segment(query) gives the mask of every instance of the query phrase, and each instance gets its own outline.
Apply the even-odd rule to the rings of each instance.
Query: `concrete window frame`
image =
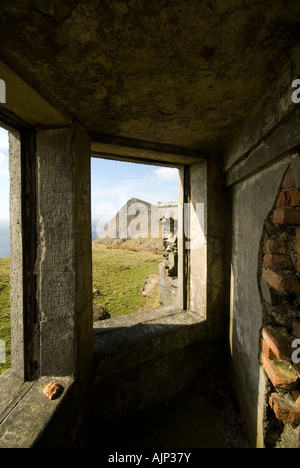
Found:
[[[215,343],[223,342],[225,303],[224,261],[226,249],[226,233],[224,229],[226,215],[224,191],[222,187],[222,158],[193,151],[185,152],[171,146],[151,145],[151,149],[142,148],[135,142],[114,140],[100,143],[92,139],[88,131],[53,98],[42,97],[10,69],[0,63],[0,70],[9,91],[7,102],[0,110],[0,118],[12,132],[11,147],[14,153],[11,162],[14,189],[12,201],[13,261],[12,288],[15,292],[12,329],[12,368],[0,377],[0,448],[39,446],[51,429],[58,441],[57,427],[51,424],[55,412],[64,405],[68,394],[77,407],[83,404],[92,373],[98,371],[93,366],[99,350],[101,363],[105,362],[103,351],[98,348],[92,322],[92,286],[90,201],[90,158],[95,156],[126,161],[147,163],[180,168],[181,191],[180,196],[183,204],[195,207],[195,203],[205,203],[206,242],[201,251],[187,252],[183,244],[179,248],[179,273],[181,277],[181,291],[176,315],[169,309],[165,317],[158,317],[158,330],[164,320],[163,334],[148,334],[148,349],[160,356],[152,355],[153,359],[159,359],[167,344],[165,330],[170,332],[172,356],[177,356],[177,351],[185,350],[193,343],[205,344],[209,356],[217,352]],[[49,286],[48,272],[56,272],[56,266],[61,264],[61,248],[52,246],[53,234],[47,215],[58,199],[62,213],[67,212],[70,217],[67,225],[60,219],[61,236],[70,240],[68,254],[72,264],[72,306],[63,316],[59,316],[60,298],[65,299],[64,277],[58,284],[54,278]],[[57,375],[65,390],[61,398],[52,404],[42,393],[43,386]],[[59,295],[52,311],[50,303],[54,286]],[[44,182],[50,174],[53,180],[44,191]],[[54,201],[52,187],[58,183],[59,187]],[[192,208],[187,215],[189,220],[193,220],[194,212]],[[114,333],[110,332],[108,342],[111,347]],[[138,347],[137,360],[144,359]],[[201,282],[197,272],[202,264]],[[43,302],[42,320],[38,315]],[[59,430],[63,433],[65,427],[62,423]],[[93,383],[97,389],[97,374]],[[183,324],[188,316],[189,323]]]
[[[0,394],[7,392],[7,401],[0,402],[0,432],[4,434],[0,441],[0,448],[16,443],[12,440],[12,425],[20,430],[24,419],[24,414],[28,414],[28,422],[36,417],[35,402],[41,401],[41,391],[49,376],[59,375],[67,393],[72,389],[85,389],[83,385],[75,385],[78,381],[87,385],[87,374],[94,357],[96,362],[94,388],[98,385],[98,373],[103,383],[103,365],[114,357],[127,356],[128,346],[135,351],[129,365],[142,365],[150,358],[157,362],[167,350],[173,356],[199,343],[206,344],[217,339],[223,328],[216,313],[212,316],[207,312],[224,299],[219,293],[222,287],[213,285],[209,278],[208,260],[211,254],[210,264],[214,262],[218,237],[206,243],[199,249],[186,250],[184,234],[179,245],[179,263],[180,291],[177,311],[170,308],[141,323],[132,324],[130,319],[116,329],[93,333],[92,320],[92,282],[89,276],[91,254],[90,209],[89,218],[83,217],[83,207],[90,207],[90,189],[87,185],[90,168],[89,139],[85,130],[80,126],[37,130],[25,128],[11,137],[13,181],[19,187],[12,200],[13,208],[12,224],[18,248],[12,252],[20,266],[16,268],[16,276],[12,279],[14,288],[20,288],[21,293],[16,298],[16,314],[13,319],[17,334],[14,339],[14,355],[12,372],[7,371],[0,380]],[[62,230],[75,228],[71,251],[73,256],[74,278],[72,289],[74,296],[74,322],[76,329],[76,338],[68,342],[76,345],[72,362],[68,362],[70,370],[64,368],[59,374],[54,373],[56,369],[48,360],[49,335],[45,335],[45,349],[42,341],[36,344],[43,361],[42,371],[35,373],[35,300],[40,300],[40,293],[46,293],[44,300],[45,307],[52,288],[31,284],[36,275],[42,278],[44,274],[42,268],[51,264],[51,269],[55,268],[53,253],[51,227],[45,224],[45,215],[54,202],[46,197],[41,183],[51,166],[50,161],[57,160],[58,164],[66,165],[66,154],[69,158],[68,169],[61,177],[71,174],[68,191],[72,186],[77,188],[70,200],[63,199],[63,209],[66,201],[72,212],[71,228],[66,225]],[[180,189],[178,194],[184,211],[188,206],[187,221],[192,224],[197,212],[195,208],[197,202],[205,206],[205,237],[208,233],[209,221],[207,205],[208,183],[208,164],[206,160],[201,160],[191,165],[182,165],[179,169]],[[36,446],[40,431],[49,424],[61,401],[50,408],[44,398],[38,412],[40,422],[35,433],[23,431],[24,437],[20,442],[20,446]],[[36,246],[41,240],[47,244],[42,253]],[[181,384],[185,385],[192,376],[188,373],[185,379],[181,378]],[[141,342],[148,344],[143,353],[139,351]],[[60,190],[65,191],[64,177],[60,182]],[[51,321],[57,324],[56,318],[50,317],[47,325],[52,326]],[[32,293],[32,288],[40,292],[36,295]],[[142,333],[127,333],[138,329]],[[178,228],[184,231],[183,221]],[[215,351],[212,345],[209,355]],[[55,342],[50,340],[52,350]],[[87,263],[82,270],[82,262]],[[82,296],[83,289],[87,292]],[[46,150],[50,145],[51,151]]]
[[[11,369],[14,374],[24,381],[34,379],[32,356],[33,347],[31,341],[34,336],[34,325],[36,313],[35,288],[35,279],[34,272],[36,256],[35,251],[36,238],[35,215],[35,206],[36,192],[34,171],[35,167],[34,157],[35,145],[35,132],[28,127],[15,125],[1,121],[1,127],[8,131],[9,147],[9,170],[10,192],[9,198],[10,218],[10,290],[11,346],[12,363]]]
[[[216,156],[211,156],[211,161],[199,156],[196,160],[190,161],[183,159],[180,164],[176,164],[176,157],[172,155],[173,165],[179,169],[179,202],[182,208],[182,216],[178,224],[181,231],[181,240],[178,244],[178,275],[180,279],[178,301],[177,307],[164,307],[96,323],[94,330],[94,352],[95,372],[93,382],[93,391],[97,399],[101,399],[106,403],[97,407],[97,417],[104,419],[125,417],[130,409],[140,410],[153,403],[153,399],[167,398],[187,388],[196,377],[213,361],[224,354],[226,326],[224,318],[226,311],[226,282],[227,222],[227,201],[222,184],[222,161]],[[184,219],[192,235],[199,222],[197,204],[205,210],[202,214],[202,242],[189,248],[190,235],[186,240]],[[151,160],[164,164],[165,160],[151,152]],[[121,159],[116,157],[117,148],[113,147],[114,159]],[[143,157],[143,163],[148,160]]]
[[[17,130],[10,125],[3,125],[9,132],[10,184],[11,268],[11,312],[12,366],[0,378],[0,448],[17,448],[38,447],[46,427],[50,429],[53,415],[62,408],[70,396],[85,391],[92,362],[92,306],[88,287],[91,282],[89,274],[90,266],[89,244],[90,236],[90,214],[86,218],[80,209],[89,214],[89,189],[88,185],[90,140],[88,134],[78,123],[66,127],[38,129],[20,125]],[[57,250],[49,248],[55,231],[52,220],[48,214],[53,205],[56,183],[63,192],[78,186],[71,197],[58,197],[62,204],[58,203],[58,216],[67,213],[69,221],[66,227],[59,217],[62,239],[74,235],[69,247],[72,303],[68,317],[49,316],[49,312],[56,313],[53,303],[47,304],[48,291],[55,291],[47,276],[49,271],[53,270],[65,260],[56,256]],[[53,405],[43,393],[43,388],[53,379],[58,379],[64,393]],[[47,176],[53,168],[52,163],[56,156],[58,163],[65,165],[65,170],[53,175],[50,185]],[[77,294],[80,284],[85,294]],[[59,284],[57,290],[63,289],[64,285]],[[69,350],[66,354],[62,344]],[[56,353],[54,344],[58,343]]]
[[[25,239],[23,234],[25,226],[23,203],[24,180],[21,144],[21,133],[18,131],[9,131],[9,162],[10,184],[10,262],[11,266],[10,271],[11,299],[11,324],[12,346],[12,370],[26,381],[26,363],[25,328],[26,328],[25,311],[25,270]]]
[[[207,162],[203,159],[196,163],[184,165],[177,163],[165,165],[165,161],[159,159],[160,156],[158,152],[157,156],[158,160],[153,161],[150,163],[159,166],[172,167],[178,169],[178,279],[178,299],[176,307],[181,310],[189,310],[198,314],[202,319],[206,319],[207,315],[206,304],[207,260]],[[147,159],[140,159],[132,158],[127,161],[139,164],[147,164]],[[191,241],[189,236],[194,237],[200,235],[204,239],[199,243]],[[109,159],[124,162],[124,158],[120,155],[119,159],[115,153],[113,158],[109,158],[106,154],[105,159]],[[199,223],[199,211],[196,206],[200,206],[202,210],[202,223]],[[92,157],[100,159],[104,159],[103,155],[93,153]],[[201,229],[201,234],[199,234],[199,226]],[[169,307],[171,311],[173,307]],[[116,147],[114,151],[116,154]]]
[[[22,161],[21,136],[21,131],[2,121],[0,123],[2,129],[8,130],[9,148],[9,176],[10,188],[9,201],[10,217],[9,221],[10,227],[10,306],[11,328],[11,339],[12,369],[14,373],[24,380],[26,379],[25,335],[26,322],[25,317],[25,292],[26,286],[25,273],[25,241],[24,196],[23,198],[25,180],[24,173],[24,166]]]
[[[83,206],[90,207],[90,186],[90,154],[88,155],[89,139],[85,130],[79,125],[72,127],[49,129],[24,129],[11,133],[11,184],[13,197],[11,201],[12,225],[12,290],[21,292],[13,295],[12,338],[13,371],[25,381],[45,375],[78,375],[85,366],[85,356],[89,361],[92,355],[91,342],[94,330],[87,331],[93,319],[80,311],[91,310],[89,295],[91,271],[91,237],[89,228],[91,215],[83,217]],[[202,323],[207,320],[208,291],[207,270],[208,251],[207,236],[207,203],[208,165],[204,158],[185,165],[176,163],[176,157],[174,162],[167,165],[179,168],[179,201],[178,284],[178,312],[187,311],[195,314],[193,319]],[[190,233],[198,223],[197,203],[204,207],[203,231],[204,241],[195,248],[186,248],[190,241],[186,237],[186,224]],[[62,278],[64,265],[59,255],[65,255],[66,247],[58,255],[58,246],[51,245],[59,240],[59,235],[67,244],[72,293],[68,299],[64,298],[66,287]],[[49,286],[49,274],[59,279],[61,291],[57,290],[57,279],[53,279],[56,300],[50,304],[52,290]],[[53,204],[59,203],[58,217],[52,220]],[[53,160],[58,166],[58,171],[49,185],[49,179],[53,174]],[[63,227],[60,235],[52,230],[56,223]],[[157,152],[157,165],[165,165]],[[53,353],[58,345],[60,351],[53,361]],[[81,289],[84,284],[86,290],[82,298]],[[55,331],[60,322],[61,334]],[[58,192],[53,195],[53,182]],[[68,222],[64,216],[64,212],[68,212]],[[169,307],[170,317],[175,312]],[[78,346],[73,356],[71,350]],[[133,162],[148,162],[144,159]],[[72,196],[71,191],[78,186]],[[81,349],[85,343],[87,348]],[[166,315],[166,309],[161,315]]]

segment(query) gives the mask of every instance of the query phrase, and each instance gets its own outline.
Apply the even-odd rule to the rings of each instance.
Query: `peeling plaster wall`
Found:
[[[225,165],[227,169],[227,184],[231,186],[231,253],[230,264],[231,268],[230,301],[230,341],[233,369],[242,406],[246,415],[253,443],[260,447],[264,447],[264,422],[266,403],[266,377],[260,366],[260,334],[263,323],[262,309],[258,278],[259,256],[263,228],[265,221],[277,198],[284,175],[293,157],[294,149],[300,143],[299,120],[299,109],[291,101],[291,80],[293,66],[290,62],[290,70],[286,69],[258,108],[249,117],[235,137],[229,153],[225,155]],[[271,99],[274,95],[278,99]]]
[[[231,344],[232,360],[240,394],[252,434],[256,434],[256,429],[259,425],[262,432],[263,407],[261,408],[259,389],[263,389],[263,376],[260,371],[259,354],[259,338],[262,325],[262,307],[257,278],[260,244],[264,222],[276,198],[282,177],[289,164],[289,158],[238,184],[232,191],[232,246],[231,269],[232,273],[231,286]],[[258,437],[262,439],[262,433]]]

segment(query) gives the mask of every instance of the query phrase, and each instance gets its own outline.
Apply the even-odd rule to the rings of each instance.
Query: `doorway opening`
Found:
[[[94,322],[118,317],[165,306],[175,305],[177,298],[177,270],[178,252],[177,239],[178,217],[178,168],[156,166],[92,158],[91,165],[92,221],[93,267],[93,290]]]

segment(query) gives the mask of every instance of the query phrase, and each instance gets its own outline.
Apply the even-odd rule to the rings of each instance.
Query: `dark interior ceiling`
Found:
[[[52,95],[90,130],[95,139],[115,137],[175,146],[200,151],[219,151],[225,146],[240,123],[248,114],[270,85],[281,73],[292,47],[300,38],[300,2],[296,0],[126,0],[1,0],[0,31],[1,46],[0,59],[33,86]]]

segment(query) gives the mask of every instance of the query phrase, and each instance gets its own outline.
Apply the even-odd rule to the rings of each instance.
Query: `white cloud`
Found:
[[[9,166],[8,155],[3,152],[0,151],[0,169],[1,185],[4,186],[2,185],[8,186],[9,180]]]
[[[7,158],[7,155],[2,152],[0,152],[0,166],[3,166],[7,161],[6,162]]]
[[[172,168],[147,166],[141,170],[141,166],[132,164],[127,166],[122,164],[111,165],[111,170],[107,162],[103,163],[103,169],[98,161],[93,161],[92,172],[92,215],[93,223],[99,222],[100,225],[111,220],[116,213],[124,206],[129,199],[136,198],[155,204],[160,201],[173,201],[178,199],[178,170]]]
[[[2,128],[0,126],[0,150],[3,152],[8,152],[9,147],[8,138],[8,132]]]
[[[173,181],[178,180],[178,171],[176,168],[172,168],[162,167],[155,170],[154,171],[155,174],[158,179],[166,181]]]
[[[93,214],[96,219],[104,223],[111,220],[119,210],[120,208],[115,204],[108,202],[101,202],[96,204],[93,208]]]

